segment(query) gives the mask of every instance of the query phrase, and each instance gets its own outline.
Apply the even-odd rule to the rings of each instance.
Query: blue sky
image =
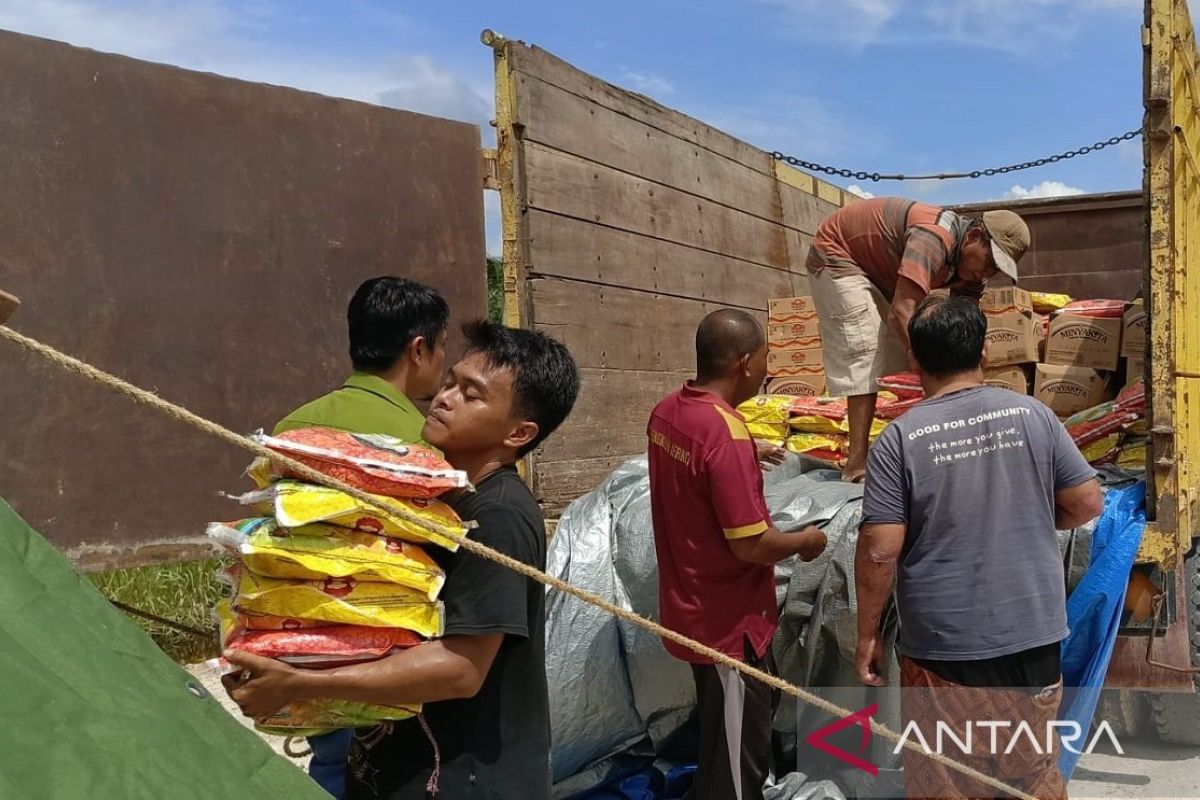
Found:
[[[477,36],[484,27],[539,45],[607,80],[639,91],[767,149],[870,172],[960,171],[1018,162],[1087,144],[1141,126],[1141,0],[610,0],[606,2],[415,2],[289,0],[0,0],[0,27],[175,65],[462,119],[486,125],[492,110],[492,60]],[[1139,188],[1142,150],[1139,139],[1102,153],[1004,177],[972,181],[861,184],[865,191],[952,202]],[[494,197],[489,200],[489,251],[499,249]]]

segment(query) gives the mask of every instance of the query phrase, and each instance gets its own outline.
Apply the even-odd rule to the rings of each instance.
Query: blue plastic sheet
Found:
[[[1062,664],[1065,693],[1058,720],[1078,723],[1085,739],[1074,744],[1075,750],[1082,750],[1098,703],[1120,624],[1129,576],[1145,525],[1146,483],[1141,481],[1127,488],[1108,491],[1103,512],[1092,535],[1090,561],[1087,571],[1068,599],[1067,612],[1070,635],[1063,641]],[[1059,762],[1064,778],[1069,780],[1081,755],[1063,746]]]

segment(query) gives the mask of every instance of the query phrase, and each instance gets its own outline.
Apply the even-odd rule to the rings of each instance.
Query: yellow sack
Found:
[[[282,480],[264,489],[241,496],[240,501],[274,517],[283,527],[296,528],[315,523],[325,523],[416,543],[433,543],[455,552],[459,543],[448,536],[439,535],[411,522],[364,503],[349,494],[322,486],[289,480]],[[468,529],[475,526],[463,522],[450,506],[437,499],[401,499],[371,495],[381,503],[397,505],[450,535],[465,536]]]
[[[847,420],[837,420],[826,417],[813,415],[793,416],[790,421],[791,428],[797,432],[831,435],[843,435],[849,433],[849,424]],[[874,441],[890,421],[878,418],[873,418],[869,440]]]
[[[789,432],[789,425],[785,422],[781,424],[756,422],[747,424],[747,428],[752,438],[762,441],[773,443],[781,441],[786,438]]]
[[[789,437],[786,444],[788,450],[794,453],[801,454],[817,451],[822,451],[838,453],[843,453],[848,447],[848,438],[844,435],[832,435],[809,433],[797,433]]]
[[[791,410],[794,398],[786,395],[759,395],[737,406],[737,410],[742,416],[748,425],[755,423],[782,424],[786,427]]]
[[[1120,437],[1120,433],[1112,433],[1083,446],[1080,451],[1088,463],[1093,463],[1103,458],[1111,453],[1118,445]]]
[[[1068,295],[1037,292],[1031,292],[1033,309],[1036,313],[1043,314],[1051,313],[1060,309],[1072,302],[1072,298]]]
[[[229,523],[211,523],[207,534],[237,554],[252,571],[269,577],[300,580],[323,580],[327,577],[354,577],[362,581],[388,582],[422,591],[431,600],[436,599],[445,579],[444,572],[433,559],[416,545],[359,531],[318,523],[295,528],[283,528],[272,517],[260,517]]]
[[[258,575],[246,568],[233,567],[221,572],[220,576],[234,587],[233,608],[240,612],[353,625],[404,628],[427,638],[440,637],[444,628],[444,610],[440,602],[430,600],[421,592],[405,587],[385,583],[361,582],[354,578],[328,578],[323,581],[294,581]]]
[[[343,728],[373,727],[382,722],[408,719],[420,713],[422,706],[400,707],[368,704],[343,700],[322,699],[316,700],[293,701],[268,718],[255,725],[256,729],[265,733],[283,736],[313,736]]]
[[[1147,451],[1147,439],[1136,439],[1134,440],[1126,440],[1122,445],[1118,455],[1116,465],[1123,469],[1131,471],[1144,471],[1146,467]]]
[[[1124,428],[1129,435],[1140,437],[1144,437],[1149,435],[1148,421],[1146,417],[1142,416]]]

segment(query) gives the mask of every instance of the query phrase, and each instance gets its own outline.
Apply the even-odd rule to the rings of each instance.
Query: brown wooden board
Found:
[[[345,304],[360,281],[381,274],[405,275],[438,286],[458,318],[486,314],[480,139],[475,126],[296,91],[170,68],[9,33],[0,33],[0,159],[0,267],[5,287],[25,301],[14,328],[139,384],[239,432],[268,427],[297,405],[339,384],[347,370]],[[216,492],[247,487],[241,473],[251,456],[7,346],[0,348],[0,407],[4,413],[4,458],[0,460],[0,492],[30,524],[81,558],[102,551],[107,564],[138,561],[137,548],[150,546],[165,559],[200,540],[206,522],[245,513]]]
[[[695,330],[704,316],[725,306],[614,287],[569,281],[544,279],[531,281],[535,325],[565,343],[581,366],[625,370],[678,372],[695,370]],[[767,315],[762,311],[750,311],[765,327]]]
[[[609,107],[603,106],[532,76],[518,76],[519,105],[526,142],[534,142],[668,187],[776,223],[781,223],[811,235],[823,217],[833,210],[829,203],[786,184],[780,184],[774,174],[748,166]]]
[[[681,386],[683,382],[693,376],[691,371],[669,372],[588,368],[581,368],[582,386],[580,395],[572,415],[571,436],[551,436],[539,452],[539,463],[620,457],[626,457],[646,452],[646,425],[653,407],[664,397]],[[549,487],[540,487],[547,498],[555,496]]]
[[[957,207],[960,212],[975,214],[994,208],[1008,208],[1020,214],[1031,230],[1031,247],[1019,264],[1020,286],[1031,290],[1068,293],[1077,298],[1100,298],[1131,299],[1140,291],[1144,269],[1146,232],[1143,200],[1141,192],[1132,192],[1005,203],[982,204]]]
[[[535,144],[525,144],[527,199],[530,207],[656,238],[690,245],[710,252],[784,270],[790,266],[784,229],[781,225],[663,186],[652,181]]]
[[[514,69],[634,119],[766,174],[771,174],[772,167],[770,155],[698,120],[668,108],[645,96],[615,86],[588,74],[542,49],[519,42],[510,42],[510,51]]]
[[[676,243],[657,239],[532,209],[528,214],[531,256],[537,276],[558,277],[635,289],[738,307],[765,310],[768,298],[804,294],[807,290],[806,275],[758,265]]]

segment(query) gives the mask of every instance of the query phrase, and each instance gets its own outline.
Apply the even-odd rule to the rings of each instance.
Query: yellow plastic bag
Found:
[[[821,416],[810,415],[792,417],[790,423],[793,430],[797,432],[830,435],[847,434],[849,430],[848,420],[839,420]],[[869,440],[874,441],[890,421],[878,418],[873,418]]]
[[[256,574],[248,569],[234,566],[220,573],[221,577],[235,588],[232,605],[235,610],[252,615],[258,614],[342,624],[402,628],[428,638],[441,636],[444,628],[444,610],[440,602],[429,600],[422,592],[393,584],[359,581],[354,578],[328,578],[323,581],[298,581],[272,578]]]
[[[785,422],[780,424],[772,423],[755,422],[747,424],[747,429],[753,439],[773,443],[781,441],[787,437],[789,432],[789,425]]]
[[[1041,314],[1049,314],[1062,308],[1072,302],[1072,298],[1069,295],[1037,292],[1031,292],[1032,304],[1035,312]]]
[[[1113,433],[1102,437],[1080,448],[1080,451],[1088,463],[1093,463],[1107,456],[1117,448],[1120,437],[1120,433]]]
[[[444,572],[432,558],[416,545],[355,530],[317,523],[295,528],[283,528],[272,517],[259,517],[231,523],[211,523],[208,528],[208,535],[239,555],[245,565],[258,574],[276,578],[303,580],[323,580],[328,577],[354,577],[362,581],[388,582],[422,591],[431,600],[436,599],[445,579]]]
[[[1139,438],[1123,442],[1116,461],[1117,466],[1123,469],[1131,471],[1144,471],[1146,467],[1147,451],[1147,439]]]
[[[848,438],[844,435],[831,435],[801,432],[794,434],[787,439],[786,446],[791,452],[799,454],[809,453],[815,451],[822,451],[836,453],[844,453],[848,446]]]
[[[369,505],[344,492],[317,485],[284,479],[264,489],[241,496],[240,501],[274,517],[283,527],[296,528],[315,523],[325,523],[416,543],[432,543],[453,551],[458,549],[458,542],[446,535],[439,535],[411,522]],[[397,505],[449,535],[465,536],[470,525],[463,522],[450,506],[437,499],[400,499],[371,495],[385,505]]]
[[[748,425],[756,423],[780,424],[786,426],[791,410],[794,398],[786,395],[761,395],[752,398],[738,406],[737,410],[742,416]]]

